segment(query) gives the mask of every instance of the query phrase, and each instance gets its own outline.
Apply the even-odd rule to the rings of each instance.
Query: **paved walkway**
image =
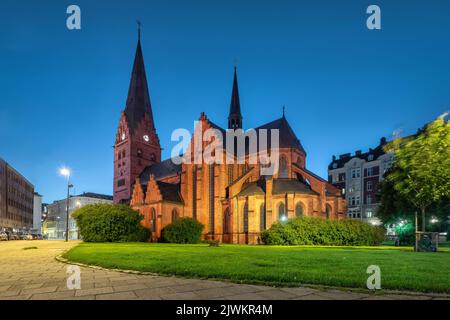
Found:
[[[347,292],[336,290],[329,290],[325,291],[307,288],[276,288],[264,286],[234,284],[226,282],[147,275],[140,275],[81,267],[81,290],[69,290],[66,285],[67,279],[67,265],[55,260],[55,256],[77,244],[77,242],[49,241],[10,241],[0,243],[0,300],[9,299],[84,299],[88,300],[123,299],[226,299],[230,300],[281,299],[307,300],[328,299],[436,299],[440,296],[412,295],[377,295],[366,293]],[[36,247],[37,249],[23,250],[28,247]]]

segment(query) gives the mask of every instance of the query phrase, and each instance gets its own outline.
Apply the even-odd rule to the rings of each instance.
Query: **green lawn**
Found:
[[[381,285],[383,289],[393,289],[432,292],[443,292],[450,293],[450,248],[442,248],[440,253],[414,253],[410,248],[382,247],[323,247],[301,246],[289,247],[222,245],[218,247],[210,247],[206,245],[188,245],[133,243],[104,243],[100,244],[82,243],[65,254],[64,257],[72,261],[105,267],[153,272],[166,275],[176,275],[188,277],[227,279],[235,282],[254,283],[280,286],[325,285],[358,288],[366,288],[367,277],[366,270],[369,265],[378,265],[381,269]]]

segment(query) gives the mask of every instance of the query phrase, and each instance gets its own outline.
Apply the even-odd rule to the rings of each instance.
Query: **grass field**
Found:
[[[409,248],[400,248],[387,246],[379,247],[319,247],[301,246],[289,247],[222,245],[218,247],[210,247],[204,244],[190,245],[137,243],[103,243],[99,244],[83,243],[65,253],[64,257],[72,261],[105,267],[153,272],[165,275],[175,275],[198,278],[228,279],[234,282],[253,283],[281,286],[322,285],[357,288],[365,288],[368,276],[366,272],[368,265],[378,265],[381,269],[381,289],[392,289],[431,292],[443,292],[450,293],[450,248],[444,246],[439,253],[415,253]]]

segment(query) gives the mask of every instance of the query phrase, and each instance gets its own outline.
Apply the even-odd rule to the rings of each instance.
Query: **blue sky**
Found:
[[[331,156],[376,146],[381,136],[390,137],[395,129],[409,134],[450,107],[450,2],[433,0],[385,1],[239,1],[235,0],[141,1],[22,1],[2,0],[0,17],[0,155],[29,179],[47,203],[65,196],[65,181],[56,171],[61,165],[72,168],[76,194],[86,191],[112,194],[113,145],[120,114],[125,104],[137,38],[135,21],[138,17],[143,23],[142,42],[156,125],[166,159],[175,143],[169,140],[174,128],[191,128],[202,111],[217,124],[225,126],[230,101],[234,63],[237,58],[241,103],[245,128],[254,127],[280,117],[285,104],[287,118],[308,153],[307,167],[325,178]],[[69,31],[66,27],[66,8],[71,4],[80,5],[82,13],[82,31]],[[371,4],[380,5],[382,13],[382,30],[372,32],[366,28],[366,8]]]

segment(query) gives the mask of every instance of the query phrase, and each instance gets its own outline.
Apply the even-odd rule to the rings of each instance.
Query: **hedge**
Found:
[[[303,217],[289,220],[286,222],[279,222],[274,224],[270,229],[266,230],[261,233],[261,238],[264,243],[270,245],[321,245],[344,246],[373,246],[382,244],[386,231],[383,227],[372,226],[364,222],[349,219],[339,220],[327,220],[319,218]]]
[[[161,234],[162,242],[186,244],[199,243],[204,226],[196,220],[191,218],[179,218],[167,226],[163,229]]]
[[[139,212],[135,211],[128,206],[124,205],[100,204],[94,204],[85,206],[75,211],[72,216],[76,221],[80,233],[82,238],[85,242],[140,242],[148,240],[149,236],[149,231],[140,224],[143,217]]]

